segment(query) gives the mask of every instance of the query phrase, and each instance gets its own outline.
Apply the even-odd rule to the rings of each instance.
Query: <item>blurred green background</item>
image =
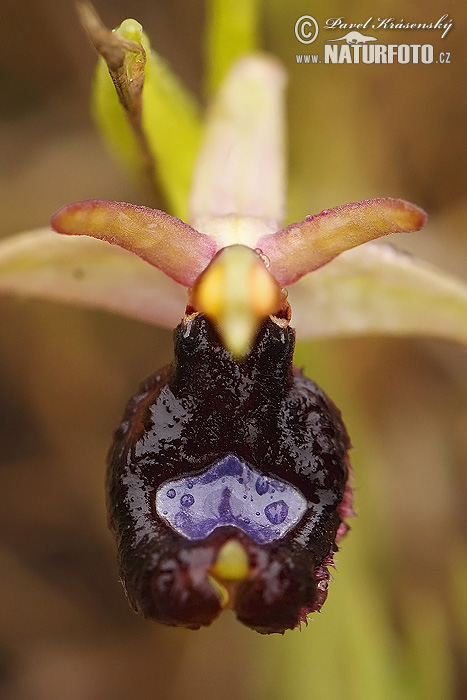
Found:
[[[434,340],[371,338],[301,343],[296,360],[328,392],[342,410],[352,436],[357,516],[338,556],[338,570],[322,613],[305,630],[264,638],[242,627],[226,612],[211,628],[197,632],[165,628],[133,616],[118,582],[114,544],[107,530],[103,489],[105,453],[127,399],[143,378],[171,359],[172,333],[103,313],[36,301],[0,298],[0,698],[7,700],[42,700],[251,699],[449,700],[467,697],[467,469],[467,360],[464,348]],[[289,72],[288,100],[290,193],[288,222],[345,202],[381,196],[400,196],[425,208],[431,217],[425,231],[393,239],[400,247],[467,279],[466,178],[465,6],[454,2],[322,2],[264,0],[261,6],[262,45],[281,59]],[[131,181],[106,152],[89,118],[88,98],[95,57],[78,24],[71,1],[3,0],[0,27],[0,211],[1,237],[47,224],[50,214],[67,202],[89,198],[104,198],[160,206],[162,198]],[[341,15],[358,22],[371,16],[434,22],[448,12],[455,25],[444,40],[438,32],[377,32],[380,42],[434,43],[435,50],[451,51],[451,65],[329,66],[296,65],[295,54],[322,50],[323,36],[307,49],[295,40],[293,28],[299,16],[310,13],[319,20]],[[146,0],[100,0],[95,4],[107,26],[116,26],[129,15],[140,21],[158,50],[203,102],[203,37],[206,7],[201,0],[157,3]]]

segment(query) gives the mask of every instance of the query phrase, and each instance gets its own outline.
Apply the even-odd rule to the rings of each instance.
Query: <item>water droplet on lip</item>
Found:
[[[263,510],[268,520],[273,524],[279,524],[283,522],[286,518],[288,514],[288,507],[286,503],[282,500],[270,504]]]
[[[259,495],[263,495],[268,491],[269,485],[268,481],[266,477],[258,477],[255,487],[258,494]]]
[[[190,507],[194,502],[194,498],[192,494],[185,494],[181,497],[180,501],[181,505],[185,507]]]

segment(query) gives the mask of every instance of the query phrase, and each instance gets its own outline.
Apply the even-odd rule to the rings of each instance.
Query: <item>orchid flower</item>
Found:
[[[0,245],[0,290],[96,306],[165,326],[174,327],[187,307],[211,317],[233,357],[241,359],[248,353],[262,320],[282,314],[289,300],[299,338],[370,333],[429,334],[467,342],[467,292],[463,286],[443,273],[375,241],[386,234],[420,230],[427,215],[413,204],[389,197],[357,202],[328,209],[285,227],[284,98],[285,74],[279,63],[269,57],[252,55],[234,63],[209,107],[204,126],[195,103],[151,51],[148,41],[137,22],[129,19],[111,34],[85,9],[85,21],[94,42],[107,64],[100,62],[95,85],[95,110],[108,140],[132,169],[154,176],[163,189],[172,212],[187,219],[188,223],[165,212],[125,203],[94,200],[67,205],[52,217],[52,228],[14,237]],[[107,67],[120,98],[116,102]],[[238,555],[238,551],[227,557],[227,568]]]

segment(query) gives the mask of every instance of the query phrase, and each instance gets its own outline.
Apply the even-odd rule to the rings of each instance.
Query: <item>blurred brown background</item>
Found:
[[[369,338],[303,344],[297,359],[342,408],[353,437],[358,517],[338,559],[339,571],[322,614],[306,631],[272,639],[253,634],[226,614],[211,628],[197,633],[168,629],[141,620],[131,613],[117,579],[114,546],[106,526],[103,489],[105,452],[128,397],[145,376],[171,359],[171,333],[102,313],[38,301],[0,298],[0,698],[7,700],[101,700],[282,698],[464,698],[467,694],[467,550],[466,546],[467,360],[465,349],[435,340]],[[341,203],[378,196],[401,196],[424,207],[431,217],[426,231],[399,239],[396,244],[467,279],[466,172],[465,6],[454,2],[355,2],[311,3],[263,0],[261,29],[265,48],[281,58],[289,72],[290,221]],[[51,213],[70,200],[102,198],[157,205],[158,195],[143,191],[122,172],[103,148],[89,117],[88,96],[95,57],[78,24],[71,1],[3,0],[0,27],[0,236],[45,225]],[[451,51],[451,65],[335,66],[297,66],[294,54],[322,50],[322,36],[309,48],[299,45],[292,30],[299,15],[312,13],[318,20],[342,15],[355,22],[374,16],[434,21],[448,12],[455,25],[444,40],[439,32],[377,33],[380,41],[433,43],[436,50]],[[156,48],[203,101],[203,33],[206,5],[200,0],[157,3],[146,0],[99,0],[95,5],[109,27],[132,15],[142,23]]]

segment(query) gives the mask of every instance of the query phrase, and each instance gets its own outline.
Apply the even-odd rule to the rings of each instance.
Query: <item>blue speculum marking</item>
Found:
[[[180,534],[191,540],[203,539],[219,526],[235,526],[243,531],[259,544],[272,542],[281,538],[300,521],[307,509],[307,501],[298,489],[286,482],[268,477],[246,464],[234,455],[228,455],[210,467],[200,475],[164,482],[156,491],[156,510],[159,516]]]

